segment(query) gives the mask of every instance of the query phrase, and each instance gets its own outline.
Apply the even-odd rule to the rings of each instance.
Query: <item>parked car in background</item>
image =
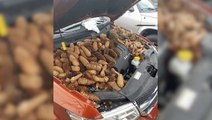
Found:
[[[127,11],[120,17],[116,20],[115,19],[114,23],[126,29],[143,36],[147,38],[156,43],[157,43],[157,33],[158,29],[157,22],[158,17],[157,14],[157,8],[154,6],[153,1],[149,0],[142,0],[132,7]]]

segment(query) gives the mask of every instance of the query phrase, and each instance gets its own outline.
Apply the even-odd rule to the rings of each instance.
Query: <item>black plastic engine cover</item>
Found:
[[[122,44],[118,44],[117,46],[117,50],[118,49],[120,53],[120,58],[119,56],[116,60],[116,65],[115,63],[114,68],[116,68],[117,71],[123,74],[124,72],[125,74],[130,65],[130,53],[128,49],[123,45]]]
[[[103,101],[108,101],[106,100],[115,101],[120,101],[126,99],[130,100],[131,102],[135,102],[139,105],[145,102],[148,98],[152,96],[152,94],[157,87],[158,79],[157,66],[157,53],[152,49],[150,49],[146,51],[144,55],[144,59],[137,70],[136,70],[134,74],[130,79],[122,90],[118,92],[116,91],[106,92],[102,91],[93,93],[95,94]],[[150,66],[153,67],[150,72],[148,69]],[[152,76],[152,72],[156,72],[154,77]]]
[[[125,96],[131,101],[136,101],[139,105],[146,101],[148,97],[151,96],[155,89],[156,89],[158,81],[157,70],[157,55],[154,50],[150,49],[145,52],[145,56],[144,60],[140,65],[138,69],[136,70],[134,74],[127,83],[125,87],[121,90],[121,93]],[[153,67],[152,71],[149,71],[148,69],[149,67]],[[152,72],[156,72],[156,76],[152,76]]]

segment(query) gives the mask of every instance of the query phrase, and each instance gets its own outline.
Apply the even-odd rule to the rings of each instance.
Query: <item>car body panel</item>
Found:
[[[142,19],[141,19],[139,10],[138,9],[136,6],[133,6],[134,11],[132,12],[128,11],[130,10],[127,11],[120,17],[116,20],[114,22],[115,24],[120,26],[135,33],[136,33],[138,32],[135,32],[139,30],[139,26],[136,25],[139,25]]]
[[[59,113],[55,112],[56,116],[63,116],[64,112],[66,112],[65,110],[71,111],[72,112],[80,116],[87,118],[99,118],[103,117],[101,115],[95,107],[94,103],[89,100],[84,96],[82,95],[78,92],[74,90],[70,90],[62,84],[60,80],[56,78],[54,78],[54,90],[53,94],[54,98],[53,97],[54,105],[55,107],[59,109],[55,109],[54,111],[62,111],[58,108],[62,107],[64,110],[63,112],[58,114]]]
[[[148,13],[140,13],[141,17],[141,23],[144,24],[146,23],[147,24],[155,25],[155,27],[158,23],[158,13],[156,12],[152,12]]]

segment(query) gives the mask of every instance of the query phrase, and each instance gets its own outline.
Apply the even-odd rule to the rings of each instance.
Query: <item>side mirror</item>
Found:
[[[134,8],[132,7],[127,11],[132,12],[134,12]]]

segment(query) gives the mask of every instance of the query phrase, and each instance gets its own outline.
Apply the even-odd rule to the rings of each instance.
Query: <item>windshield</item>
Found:
[[[148,0],[141,0],[141,1],[137,3],[137,4],[139,11],[144,12],[146,12],[155,11],[156,9],[152,3]]]

